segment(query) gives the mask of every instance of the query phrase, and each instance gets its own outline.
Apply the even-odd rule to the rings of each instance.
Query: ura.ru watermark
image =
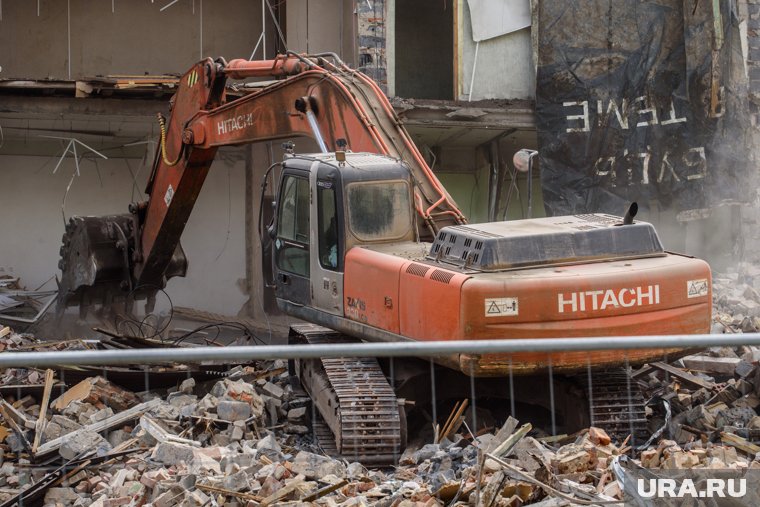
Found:
[[[743,498],[747,493],[747,480],[743,478],[706,478],[696,481],[689,478],[680,479],[664,478],[637,478],[637,492],[640,497],[649,499],[660,498]]]

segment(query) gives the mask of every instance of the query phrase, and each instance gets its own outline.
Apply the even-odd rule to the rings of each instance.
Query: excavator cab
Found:
[[[281,310],[288,304],[309,307],[334,315],[343,316],[343,278],[346,251],[356,246],[413,241],[416,237],[413,209],[413,191],[410,171],[404,163],[392,158],[373,154],[339,152],[313,155],[294,155],[286,159],[283,165],[276,204],[275,221],[271,230],[276,289],[275,293]]]

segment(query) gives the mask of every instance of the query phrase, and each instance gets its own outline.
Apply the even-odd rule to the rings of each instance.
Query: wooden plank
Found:
[[[515,432],[507,438],[492,451],[488,453],[498,457],[508,453],[516,444],[532,430],[532,426],[530,423],[526,423]]]
[[[81,401],[87,398],[90,394],[92,387],[90,380],[90,378],[75,385],[53,401],[52,408],[59,411],[63,411],[73,400]]]
[[[631,378],[636,379],[637,379],[646,375],[654,371],[656,368],[650,364],[644,364],[640,369],[636,370],[635,369],[631,375]]]
[[[677,378],[682,381],[697,387],[699,388],[712,389],[715,387],[714,383],[707,381],[680,369],[662,362],[658,362],[650,364],[652,366],[662,371],[666,372],[672,376]]]
[[[11,331],[10,327],[6,326],[2,328],[0,328],[0,338],[2,338],[10,334]]]
[[[31,445],[26,438],[24,432],[13,418],[8,412],[12,410],[12,406],[3,400],[0,403],[0,413],[13,430],[17,435],[23,446],[27,451],[31,451]]]
[[[252,501],[257,503],[261,501],[262,497],[248,493],[232,491],[221,487],[208,485],[204,484],[196,484],[195,487],[205,492],[230,496],[246,500]]]
[[[0,404],[5,410],[4,417],[9,418],[15,423],[19,424],[25,429],[33,429],[35,426],[35,422],[27,417],[24,413],[18,410],[12,405],[8,403],[4,400],[0,400]]]
[[[753,457],[760,451],[760,446],[752,443],[743,438],[733,434],[725,432],[720,432],[721,440],[725,443],[732,446]]]
[[[42,401],[40,405],[40,413],[35,428],[35,435],[32,447],[32,452],[35,453],[38,447],[47,422],[47,412],[54,381],[54,371],[50,369],[47,369],[45,375],[45,384]]]
[[[462,414],[466,409],[469,403],[469,399],[465,399],[461,402],[457,402],[451,412],[437,440],[438,443],[453,433],[455,434],[461,426],[463,422]]]
[[[331,485],[326,486],[307,496],[300,499],[301,502],[312,502],[319,499],[326,495],[335,491],[348,484],[348,480],[344,479]]]
[[[170,442],[183,444],[197,447],[201,446],[200,442],[180,437],[166,430],[156,421],[151,417],[146,414],[140,417],[140,426],[155,439],[159,442]]]
[[[99,376],[90,377],[75,385],[54,401],[52,406],[57,410],[62,411],[73,401],[85,401],[96,406],[101,405],[101,400],[108,400],[109,406],[115,410],[124,410],[136,404],[138,400],[134,393],[128,391],[110,382],[104,378]]]
[[[139,418],[140,416],[163,403],[160,399],[154,399],[149,401],[135,406],[127,410],[121,412],[101,421],[96,422],[63,436],[45,443],[40,446],[35,454],[36,458],[57,451],[61,446],[65,439],[76,437],[76,435],[87,431],[98,433],[109,430]]]

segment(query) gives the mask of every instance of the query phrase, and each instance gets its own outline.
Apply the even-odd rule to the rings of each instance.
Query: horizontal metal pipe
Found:
[[[96,365],[151,364],[173,362],[197,363],[211,361],[222,361],[235,364],[252,360],[358,357],[432,357],[460,353],[477,354],[500,353],[583,351],[608,350],[695,348],[748,345],[760,346],[760,333],[742,334],[629,336],[615,337],[480,340],[466,341],[456,341],[373,343],[310,345],[281,345],[112,350],[88,351],[22,352],[0,352],[0,367],[33,367],[72,365]]]

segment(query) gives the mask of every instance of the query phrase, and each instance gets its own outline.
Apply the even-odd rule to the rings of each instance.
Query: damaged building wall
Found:
[[[204,57],[249,58],[262,31],[260,3],[243,0],[182,1],[161,10],[169,2],[114,2],[112,11],[112,2],[94,2],[87,0],[73,0],[40,3],[38,16],[38,2],[22,1],[3,1],[0,25],[0,47],[14,49],[3,53],[1,78],[68,78],[112,74],[132,75],[182,73],[195,62]],[[271,29],[269,39],[269,53],[274,49]]]
[[[0,79],[21,78],[30,84],[30,90],[4,91],[0,99],[0,128],[4,128],[0,151],[0,186],[4,191],[0,235],[15,238],[0,245],[0,270],[13,271],[28,288],[35,288],[59,272],[57,265],[62,231],[61,202],[75,167],[70,154],[55,175],[51,174],[67,142],[41,136],[75,137],[110,156],[95,167],[88,156],[81,162],[82,176],[75,178],[66,200],[66,214],[100,215],[106,213],[124,213],[134,197],[129,165],[139,174],[136,193],[142,192],[152,159],[152,149],[144,162],[129,143],[156,143],[158,129],[154,113],[165,112],[169,94],[158,85],[152,98],[149,84],[140,89],[142,101],[127,95],[138,92],[123,83],[90,98],[73,98],[66,81],[91,76],[183,73],[201,57],[249,58],[262,31],[261,3],[241,0],[158,2],[92,2],[81,0],[54,2],[10,1],[3,1],[0,22],[0,47],[13,49],[2,56]],[[222,150],[212,168],[181,240],[189,260],[188,277],[172,279],[166,288],[174,304],[233,316],[245,306],[245,179],[243,154]],[[270,18],[267,28],[267,54],[274,54],[276,32]],[[29,113],[30,123],[23,125],[23,112]],[[47,85],[50,92],[39,91]],[[47,78],[60,80],[52,84]]]
[[[393,69],[391,93],[395,96],[409,98],[447,100],[454,100],[454,11],[456,6],[449,2],[441,2],[437,0],[394,0],[388,3],[389,9],[388,17],[391,21],[392,31],[389,35],[393,49],[388,53],[392,56]]]
[[[458,11],[457,38],[457,63],[458,83],[456,96],[457,100],[504,99],[531,99],[535,97],[535,72],[531,55],[531,37],[530,28],[523,28],[483,40],[478,44],[473,33],[473,8],[477,9],[476,17],[488,17],[494,6],[505,10],[505,17],[512,9],[522,12],[529,12],[529,0],[514,0],[494,2],[484,1],[474,2],[461,0],[456,2]],[[507,17],[500,31],[510,30]],[[497,6],[492,4],[504,4]]]
[[[288,49],[297,52],[314,53],[333,52],[339,55],[343,61],[352,66],[356,67],[356,25],[355,0],[291,0],[287,2],[286,15],[286,37]]]
[[[468,0],[450,2],[397,0],[378,0],[345,2],[327,2],[323,0],[296,0],[287,3],[287,34],[289,47],[294,50],[315,52],[323,49],[326,40],[346,48],[346,34],[354,33],[356,46],[355,67],[372,77],[392,97],[410,99],[397,111],[435,171],[471,220],[482,221],[489,217],[489,187],[492,182],[488,162],[483,161],[484,144],[504,133],[502,166],[500,173],[508,182],[501,184],[499,200],[501,209],[494,216],[516,218],[524,216],[527,206],[524,176],[518,177],[514,186],[507,173],[512,170],[511,157],[516,150],[525,147],[535,148],[535,136],[509,135],[515,129],[534,129],[532,103],[535,79],[531,56],[529,0],[511,0],[507,2],[474,2],[480,15],[494,7],[499,8],[500,22],[479,45],[473,100],[497,99],[477,106],[502,113],[498,123],[491,121],[488,115],[460,101],[468,99],[476,47],[473,32]],[[420,107],[430,112],[421,123],[405,114],[408,107]],[[513,99],[528,99],[518,107],[520,118],[512,117],[507,109],[518,102]],[[515,6],[522,12],[515,31],[512,16]],[[465,132],[460,127],[468,122],[476,129]],[[534,186],[534,197],[540,199],[540,188]],[[354,18],[346,16],[349,4]],[[527,124],[523,114],[531,117]],[[494,36],[500,29],[506,33]]]
[[[60,274],[57,264],[64,226],[61,209],[65,196],[65,215],[100,215],[126,212],[127,205],[140,197],[148,174],[147,167],[140,170],[136,183],[132,178],[129,165],[137,173],[141,160],[112,158],[94,163],[90,157],[80,163],[80,176],[74,176],[76,168],[70,155],[53,175],[59,157],[0,156],[0,187],[4,190],[1,205],[0,236],[7,240],[0,242],[0,274],[19,276],[27,288],[33,289],[47,283],[46,288],[56,287],[52,277]],[[244,215],[244,166],[238,149],[228,154],[221,152],[200,194],[183,235],[182,243],[189,261],[187,278],[172,278],[167,287],[167,292],[176,306],[187,306],[234,316],[244,304],[245,254]]]
[[[677,0],[653,2],[602,1],[572,3],[546,1],[538,3],[539,51],[536,105],[544,196],[548,214],[598,212],[622,213],[631,201],[638,201],[643,215],[673,234],[665,234],[666,247],[679,250],[695,247],[692,252],[716,260],[730,254],[723,237],[711,252],[704,240],[716,228],[721,231],[734,228],[732,244],[738,242],[738,226],[731,210],[719,209],[751,200],[752,177],[747,155],[751,144],[739,14],[736,2],[698,2]]]

